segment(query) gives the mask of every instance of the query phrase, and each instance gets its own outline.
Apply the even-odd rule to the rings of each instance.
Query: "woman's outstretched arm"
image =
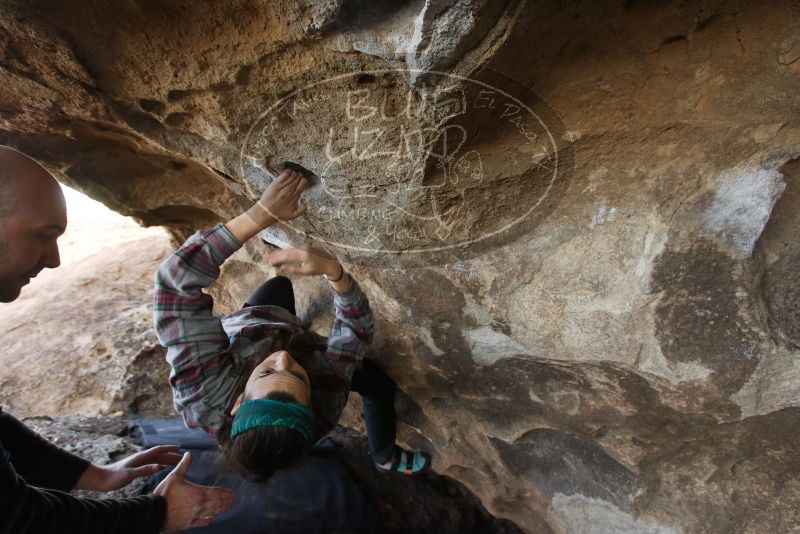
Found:
[[[171,367],[170,379],[175,407],[189,427],[202,427],[208,434],[215,435],[222,425],[237,381],[229,371],[233,362],[228,350],[230,342],[220,319],[212,313],[214,299],[202,290],[210,285],[219,277],[221,265],[249,239],[277,220],[296,217],[305,211],[305,206],[298,200],[307,182],[301,175],[288,171],[280,175],[267,189],[262,197],[251,209],[224,225],[220,224],[210,230],[196,233],[175,253],[160,266],[156,274],[156,290],[154,306],[154,323],[159,340],[167,349],[167,360]]]

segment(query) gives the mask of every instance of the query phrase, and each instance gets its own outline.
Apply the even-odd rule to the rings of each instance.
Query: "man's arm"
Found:
[[[91,463],[50,443],[9,414],[0,411],[0,435],[3,445],[0,451],[0,525],[4,525],[3,532],[36,533],[85,532],[131,532],[154,533],[159,532],[163,523],[166,509],[164,499],[158,496],[100,501],[91,499],[79,499],[62,492],[72,490]],[[32,486],[37,486],[63,491],[49,491]]]
[[[0,409],[0,439],[5,450],[10,456],[16,472],[30,484],[42,488],[69,491],[73,489],[80,489],[100,491],[111,491],[125,486],[138,477],[151,475],[171,465],[177,464],[181,459],[178,446],[168,445],[156,447],[136,453],[110,465],[95,465],[59,447],[45,439],[17,419]]]
[[[45,490],[30,485],[14,470],[9,453],[0,446],[0,531],[4,534],[140,534],[161,533],[168,534],[188,528],[209,525],[215,516],[227,510],[236,498],[232,491],[220,488],[199,486],[184,480],[191,461],[189,453],[185,454],[178,466],[167,476],[151,495],[121,499],[93,499],[79,498],[57,490]]]
[[[120,488],[139,476],[148,475],[167,465],[178,463],[177,446],[159,446],[135,454],[111,466],[97,466],[50,443],[12,416],[0,411],[0,436],[8,447],[0,447],[0,533],[12,532],[24,534],[72,532],[113,534],[167,532],[208,524],[212,516],[220,513],[230,506],[234,497],[230,491],[191,484],[183,480],[191,459],[187,454],[156,490],[157,495],[123,499],[81,499],[62,492],[81,487],[103,491]],[[86,476],[94,467],[102,472],[101,476],[92,482]],[[34,486],[43,486],[51,489],[43,489]]]
[[[33,431],[16,418],[0,409],[0,439],[4,449],[14,463],[15,471],[29,483],[35,486],[52,489],[67,491],[74,489],[79,479],[89,466],[89,462],[52,444]]]
[[[166,515],[166,502],[163,497],[152,495],[134,498],[101,500],[77,498],[61,491],[40,489],[30,485],[13,469],[8,452],[0,448],[0,514],[0,532],[20,534],[66,534],[70,533],[101,534],[154,534],[161,531]]]

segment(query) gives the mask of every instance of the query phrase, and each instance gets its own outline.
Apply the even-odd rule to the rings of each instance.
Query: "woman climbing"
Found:
[[[426,470],[431,460],[426,453],[405,451],[395,443],[394,381],[363,356],[373,336],[374,324],[369,302],[357,283],[335,258],[316,248],[276,250],[266,256],[270,264],[289,274],[326,276],[333,293],[335,319],[328,339],[311,332],[296,315],[292,285],[288,278],[277,276],[258,288],[241,310],[221,318],[212,313],[213,299],[202,291],[218,278],[221,265],[248,240],[279,220],[292,220],[307,210],[300,197],[308,182],[300,173],[287,169],[271,183],[258,202],[244,213],[229,222],[195,234],[157,270],[154,310],[155,326],[160,342],[166,347],[175,407],[189,428],[200,427],[215,438],[235,467],[268,478],[275,470],[297,464],[312,445],[336,426],[351,390],[362,395],[370,454],[377,470],[412,475]]]

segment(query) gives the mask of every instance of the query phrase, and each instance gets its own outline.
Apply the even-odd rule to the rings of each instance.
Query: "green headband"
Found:
[[[242,403],[233,420],[231,432],[231,439],[247,430],[261,426],[280,426],[293,429],[300,433],[309,444],[312,440],[314,416],[309,407],[303,404],[294,402],[283,402],[267,399],[256,399]]]

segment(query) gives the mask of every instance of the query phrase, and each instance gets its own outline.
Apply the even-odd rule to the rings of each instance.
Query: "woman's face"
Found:
[[[263,398],[273,392],[281,392],[290,394],[300,403],[310,406],[311,393],[308,373],[287,351],[283,350],[272,354],[254,369],[247,381],[244,391],[244,398],[250,400]]]

